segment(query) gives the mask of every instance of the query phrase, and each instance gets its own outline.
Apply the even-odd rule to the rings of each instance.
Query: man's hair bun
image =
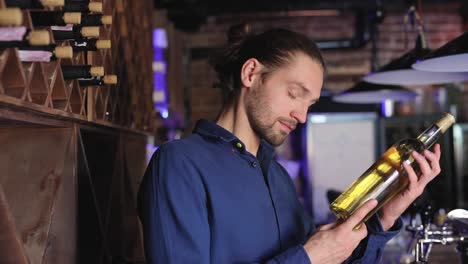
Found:
[[[237,24],[230,27],[227,33],[227,39],[229,44],[233,44],[244,40],[249,36],[252,34],[251,28],[250,24],[244,23],[240,23],[242,24]]]

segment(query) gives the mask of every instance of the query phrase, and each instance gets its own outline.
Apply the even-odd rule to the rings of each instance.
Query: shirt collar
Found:
[[[245,150],[244,143],[234,135],[230,132],[212,121],[204,119],[200,119],[196,124],[193,132],[205,137],[210,137],[218,139],[226,142],[230,142],[234,144],[238,143],[238,142],[242,144],[242,149]],[[274,147],[262,139],[259,148],[258,154],[260,154],[264,157],[268,157],[270,160],[274,153]]]

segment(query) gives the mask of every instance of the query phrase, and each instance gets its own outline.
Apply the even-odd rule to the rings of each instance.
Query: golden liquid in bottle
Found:
[[[420,143],[415,140],[405,140],[400,143],[395,145],[390,148],[363,174],[343,193],[331,204],[331,210],[340,220],[345,220],[367,201],[371,199],[376,199],[378,203],[377,207],[372,210],[363,220],[366,221],[387,202],[407,186],[408,180],[406,172],[402,166],[402,162],[413,164],[413,159],[410,153],[414,150],[420,151],[422,147]],[[419,169],[414,164],[413,166],[417,170]]]

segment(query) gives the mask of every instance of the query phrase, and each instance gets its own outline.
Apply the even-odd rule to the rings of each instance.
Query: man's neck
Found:
[[[224,108],[219,117],[216,123],[220,126],[229,131],[243,142],[247,151],[256,156],[259,148],[260,142],[260,138],[254,131],[250,125],[246,112],[244,107],[240,106],[239,103],[232,103],[231,106]]]

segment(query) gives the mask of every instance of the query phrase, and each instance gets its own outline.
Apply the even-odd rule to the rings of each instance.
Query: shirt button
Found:
[[[242,144],[239,142],[237,142],[236,145],[237,148],[241,149],[242,148]]]
[[[254,160],[251,164],[252,167],[256,167],[257,166],[257,162],[255,161]]]

